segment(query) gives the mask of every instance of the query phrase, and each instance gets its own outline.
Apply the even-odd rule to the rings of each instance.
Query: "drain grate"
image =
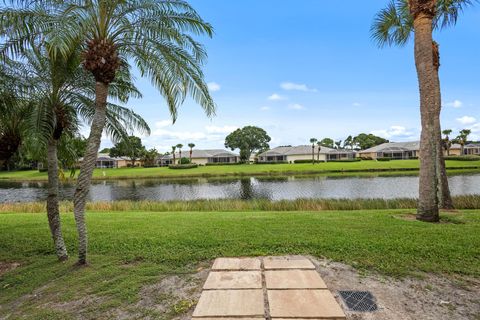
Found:
[[[374,296],[370,292],[366,291],[339,291],[339,293],[345,303],[350,311],[365,312],[372,312],[378,309]]]

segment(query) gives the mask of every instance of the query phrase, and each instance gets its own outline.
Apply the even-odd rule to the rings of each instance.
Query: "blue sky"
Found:
[[[144,94],[143,100],[132,100],[128,105],[147,119],[152,129],[152,136],[142,138],[146,147],[155,147],[160,151],[168,151],[173,144],[194,142],[200,148],[222,148],[226,135],[238,126],[255,125],[264,128],[272,138],[271,146],[306,144],[311,137],[340,139],[363,132],[374,133],[394,141],[416,140],[419,136],[419,113],[418,90],[411,43],[403,48],[378,48],[370,38],[369,28],[376,12],[387,4],[386,0],[364,1],[347,0],[342,2],[313,0],[246,0],[238,1],[216,0],[191,0],[191,4],[215,27],[214,39],[200,39],[207,47],[209,58],[204,70],[218,108],[216,117],[208,119],[194,102],[188,101],[181,107],[178,121],[172,126],[164,100],[149,83],[149,79],[138,79],[137,84]],[[441,77],[444,108],[442,118],[443,127],[458,130],[470,127],[474,132],[472,138],[480,140],[480,6],[468,9],[461,17],[456,27],[436,33],[434,38],[441,44]],[[109,147],[110,143],[106,138],[101,145]]]

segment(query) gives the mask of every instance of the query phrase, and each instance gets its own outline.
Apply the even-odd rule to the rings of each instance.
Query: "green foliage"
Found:
[[[312,163],[312,160],[308,159],[309,160],[305,159],[299,159],[292,161],[296,164]],[[316,160],[313,162],[317,163],[321,163],[326,161],[320,160],[321,161]]]
[[[206,163],[205,166],[227,166],[236,165],[240,165],[243,163],[239,162],[233,163],[231,162],[227,163],[219,162],[217,163]]]
[[[266,131],[258,127],[252,126],[247,126],[240,129],[238,129],[228,135],[225,140],[225,147],[232,149],[230,150],[240,149],[240,159],[243,161],[249,161],[251,154],[256,151],[265,150],[269,148],[269,144],[268,144],[271,140]]]
[[[388,157],[379,157],[376,159],[378,161],[385,162],[387,161],[391,161],[392,159]]]
[[[196,164],[173,164],[168,166],[169,169],[193,169],[198,167],[198,165]]]
[[[146,150],[142,143],[141,138],[134,136],[130,136],[113,145],[115,146],[110,149],[110,157],[128,157],[132,161],[132,165],[134,165],[136,160],[140,159],[141,157],[145,155]]]
[[[478,161],[480,160],[480,156],[478,155],[465,155],[463,156],[445,156],[445,160],[449,160],[464,161]]]
[[[361,133],[353,138],[353,142],[359,149],[364,150],[384,143],[388,143],[390,141],[389,140],[370,134]]]
[[[324,139],[320,140],[320,145],[326,147],[330,148],[334,148],[334,145],[335,141],[333,139],[329,138],[322,138]]]
[[[332,160],[328,160],[328,162],[358,162],[363,160],[359,158],[354,158],[352,159],[340,159]]]
[[[144,151],[141,157],[142,162],[144,167],[155,167],[157,158],[159,155],[158,151],[154,148],[148,150],[144,150]]]
[[[190,164],[190,159],[186,157],[182,157],[179,161],[179,164],[183,165],[188,164]]]

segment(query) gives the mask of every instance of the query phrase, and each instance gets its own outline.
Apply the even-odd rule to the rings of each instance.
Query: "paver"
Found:
[[[210,272],[210,273],[204,285],[203,289],[262,289],[262,278],[261,271],[219,271],[217,272]]]
[[[315,267],[311,261],[305,258],[301,257],[268,257],[264,259],[264,267],[266,270],[277,269],[315,269]]]
[[[257,290],[209,290],[203,291],[193,314],[193,317],[238,317],[242,316],[247,317],[264,316],[264,305],[263,290],[259,289]]]
[[[332,294],[327,290],[268,290],[268,296],[271,318],[302,318],[325,319],[346,319],[344,312],[338,304]]]
[[[217,258],[212,266],[212,270],[261,270],[261,264],[260,259],[256,258]]]
[[[327,287],[323,280],[318,273],[314,270],[276,270],[274,271],[265,271],[266,285],[267,289],[327,289]]]

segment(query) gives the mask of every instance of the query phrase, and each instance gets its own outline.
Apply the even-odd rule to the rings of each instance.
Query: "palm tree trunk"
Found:
[[[417,210],[417,219],[423,221],[434,222],[439,221],[438,196],[437,162],[438,139],[435,113],[437,109],[436,104],[437,102],[435,90],[435,74],[433,57],[432,38],[432,20],[433,16],[429,15],[424,12],[419,12],[414,20],[415,38],[415,60],[420,92],[420,105],[422,129],[421,134],[420,157],[419,192],[419,198]]]
[[[74,196],[74,215],[76,223],[79,241],[78,265],[85,265],[87,262],[87,231],[85,221],[85,205],[90,186],[91,180],[97,157],[106,118],[106,107],[108,92],[108,85],[101,82],[97,82],[95,91],[96,97],[95,103],[96,105],[95,112],[91,126],[91,129],[87,144],[87,148],[82,162]]]
[[[61,223],[59,210],[58,195],[59,180],[58,179],[58,168],[57,145],[58,141],[52,138],[48,144],[47,152],[48,174],[48,186],[47,209],[47,215],[50,229],[54,244],[57,257],[60,261],[64,261],[68,259],[68,255],[61,229]]]

